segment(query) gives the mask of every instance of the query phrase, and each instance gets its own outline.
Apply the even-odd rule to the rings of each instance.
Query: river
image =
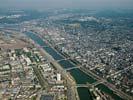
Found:
[[[41,46],[43,46],[43,49],[53,57],[56,61],[58,60],[62,60],[58,62],[60,63],[59,64],[65,69],[66,68],[76,67],[76,66],[72,64],[69,60],[63,60],[64,58],[51,47],[45,42],[37,35],[31,32],[25,32],[26,35],[33,40],[33,41]],[[90,83],[90,84],[95,82],[97,81],[90,76],[83,72],[79,69],[73,69],[69,71],[72,77],[73,77],[77,84],[83,84]],[[78,93],[80,98],[80,100],[92,100],[92,96],[91,98],[89,90],[88,88],[77,88]],[[112,92],[113,91],[109,89],[109,88],[102,84],[103,85],[98,85],[97,87],[101,90],[107,93],[112,96],[115,100],[122,100],[121,98]]]

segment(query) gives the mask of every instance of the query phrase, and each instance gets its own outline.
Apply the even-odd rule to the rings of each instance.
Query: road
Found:
[[[37,68],[37,65],[33,65],[32,67],[37,78],[39,82],[42,87],[43,88],[49,87],[48,86],[48,85],[40,70]]]

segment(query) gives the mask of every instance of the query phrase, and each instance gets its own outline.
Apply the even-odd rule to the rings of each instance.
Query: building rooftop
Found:
[[[41,100],[54,100],[54,96],[52,95],[42,95],[40,99]]]

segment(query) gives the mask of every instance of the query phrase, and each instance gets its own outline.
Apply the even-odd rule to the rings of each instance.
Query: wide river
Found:
[[[72,61],[67,60],[63,60],[61,59],[65,59],[64,57],[55,50],[42,40],[42,38],[41,38],[37,35],[36,34],[38,33],[29,32],[25,32],[26,35],[34,41],[34,42],[43,47],[44,50],[48,53],[56,60],[61,60],[59,63],[64,69],[68,68],[77,67],[70,62]],[[77,84],[83,84],[90,83],[90,84],[95,82],[97,81],[90,76],[85,73],[79,69],[73,69],[69,71],[71,75],[75,80]],[[77,89],[79,96],[80,100],[93,100],[91,96],[90,95],[89,89],[87,88],[77,88]],[[99,89],[107,93],[112,96],[115,100],[123,100],[120,97],[113,93],[113,91],[109,89],[109,88],[102,84],[101,84],[97,86]]]

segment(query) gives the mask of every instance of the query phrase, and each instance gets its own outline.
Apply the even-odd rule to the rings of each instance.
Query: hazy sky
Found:
[[[133,0],[0,0],[0,8],[31,8],[38,9],[53,8],[89,8],[93,9],[97,8],[95,9],[106,8],[126,8],[124,9],[129,8],[133,8]]]

